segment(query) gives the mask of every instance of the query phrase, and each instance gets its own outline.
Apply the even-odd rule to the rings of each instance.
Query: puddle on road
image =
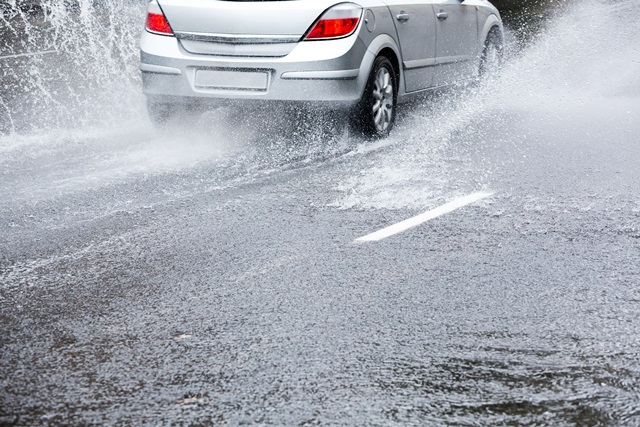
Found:
[[[0,138],[0,165],[5,179],[0,183],[0,190],[13,196],[0,202],[0,206],[47,201],[90,191],[130,193],[130,197],[145,199],[138,186],[154,182],[152,193],[162,187],[161,193],[168,199],[195,194],[212,189],[249,182],[274,173],[320,163],[350,152],[362,145],[363,141],[349,136],[347,129],[333,126],[332,118],[313,117],[303,121],[305,129],[285,117],[275,120],[254,115],[250,123],[241,119],[248,111],[228,107],[205,113],[187,127],[181,126],[166,130],[153,130],[149,124],[130,121],[117,128],[104,127],[31,133],[27,135],[14,134]]]

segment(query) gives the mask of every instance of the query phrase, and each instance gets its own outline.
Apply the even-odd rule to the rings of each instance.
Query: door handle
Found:
[[[407,22],[409,19],[409,14],[403,11],[401,11],[400,14],[397,15],[396,18],[399,22]]]
[[[442,20],[446,20],[448,17],[449,16],[447,12],[441,11],[436,15],[438,19]]]

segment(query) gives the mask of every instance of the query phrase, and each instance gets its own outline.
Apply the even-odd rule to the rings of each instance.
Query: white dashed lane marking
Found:
[[[439,207],[416,216],[390,226],[375,232],[359,238],[354,242],[366,242],[379,241],[386,238],[400,233],[458,209],[465,206],[469,205],[486,198],[494,194],[493,192],[479,192],[455,199]]]

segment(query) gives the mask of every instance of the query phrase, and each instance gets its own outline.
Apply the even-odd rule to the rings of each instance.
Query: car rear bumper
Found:
[[[298,42],[290,53],[282,57],[243,57],[194,54],[186,51],[175,37],[162,36],[145,32],[142,37],[140,69],[142,73],[143,89],[146,95],[156,99],[167,97],[175,99],[182,97],[191,101],[223,99],[275,101],[294,101],[341,104],[347,106],[357,103],[363,92],[374,57],[356,35],[343,39],[327,41]]]

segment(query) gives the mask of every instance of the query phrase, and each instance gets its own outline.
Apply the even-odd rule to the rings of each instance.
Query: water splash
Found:
[[[72,1],[40,0],[37,12],[28,12],[21,9],[17,0],[11,0],[2,12],[3,35],[0,39],[2,83],[8,90],[0,93],[0,166],[13,170],[44,169],[52,173],[44,175],[41,192],[44,196],[55,193],[44,190],[54,185],[67,191],[78,191],[87,187],[85,174],[101,176],[91,182],[106,184],[146,174],[184,171],[205,163],[212,169],[230,168],[229,175],[279,169],[292,162],[299,163],[337,155],[345,151],[345,137],[333,118],[319,117],[292,109],[286,117],[255,109],[243,110],[220,108],[188,119],[187,126],[177,126],[177,131],[154,132],[147,120],[139,72],[139,37],[142,30],[146,0],[76,0]],[[47,161],[65,165],[65,171],[54,171],[46,167]],[[34,194],[34,183],[26,183],[24,194]],[[231,151],[233,159],[220,158]],[[20,187],[13,181],[6,188]],[[240,118],[251,116],[251,123]]]
[[[546,119],[567,117],[558,133],[568,138],[586,131],[585,125],[598,129],[597,123],[585,123],[578,111],[586,112],[591,116],[620,110],[620,102],[636,102],[640,96],[640,13],[636,0],[585,0],[574,4],[550,22],[524,49],[513,52],[501,75],[495,80],[462,92],[454,92],[430,99],[423,105],[413,108],[398,125],[392,139],[397,142],[393,149],[377,155],[356,169],[356,174],[342,181],[337,188],[343,195],[334,204],[342,208],[421,209],[439,204],[441,196],[491,188],[495,176],[509,164],[527,161],[528,149],[527,142],[538,129],[549,129]],[[537,121],[521,128],[522,134],[513,133],[513,120],[532,120]],[[489,152],[509,149],[493,156]],[[624,116],[619,123],[624,126]]]
[[[137,69],[138,42],[144,19],[144,0],[104,0],[97,2],[90,0],[77,0],[73,2],[54,0],[40,0],[35,9],[26,12],[16,0],[9,0],[1,12],[2,35],[0,49],[1,84],[0,101],[0,133],[18,132],[23,133],[55,129],[69,129],[139,120],[143,115],[139,73]]]

